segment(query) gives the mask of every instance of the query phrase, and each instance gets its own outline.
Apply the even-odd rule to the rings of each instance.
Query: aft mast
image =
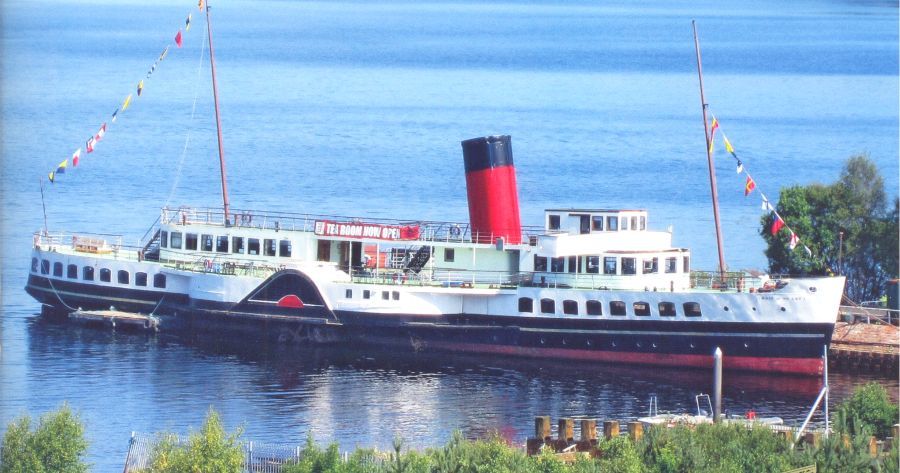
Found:
[[[226,169],[224,155],[221,123],[220,118],[215,67],[213,40],[212,37],[209,2],[206,2],[206,14],[210,56],[210,61],[212,80],[212,84],[214,99],[215,116],[217,129],[217,137],[222,191],[224,215],[224,222],[226,226],[229,224],[229,204],[227,188]]]
[[[724,279],[726,268],[724,254],[723,240],[720,222],[719,205],[718,201],[715,169],[711,146],[710,146],[712,138],[710,135],[707,116],[707,109],[708,105],[705,100],[703,86],[701,57],[699,43],[695,21],[692,20],[693,33],[694,37],[699,81],[700,97],[701,101],[707,154],[711,193],[718,251],[719,267],[720,279]]]

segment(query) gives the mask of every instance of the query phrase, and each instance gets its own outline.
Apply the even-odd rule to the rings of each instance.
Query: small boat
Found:
[[[680,425],[689,425],[709,424],[714,422],[712,415],[713,410],[710,395],[701,393],[695,396],[696,414],[680,413],[659,413],[656,395],[651,397],[648,415],[637,420],[646,426],[661,426],[672,427]],[[774,425],[783,425],[783,419],[779,417],[758,417],[753,409],[742,415],[733,415],[726,410],[723,414],[722,422],[732,424],[773,426]]]

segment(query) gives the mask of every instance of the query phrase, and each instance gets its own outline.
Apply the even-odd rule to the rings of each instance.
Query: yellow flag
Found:
[[[55,176],[55,172],[52,172],[48,173],[49,182],[53,183],[54,181]]]
[[[124,101],[122,106],[121,109],[123,112],[127,109],[131,102],[132,96],[132,94],[129,94]]]
[[[723,133],[723,138],[725,145],[726,151],[730,153],[734,154],[734,149],[729,141],[725,135]]]
[[[204,3],[204,0],[199,0],[198,5],[198,10],[202,11]]]

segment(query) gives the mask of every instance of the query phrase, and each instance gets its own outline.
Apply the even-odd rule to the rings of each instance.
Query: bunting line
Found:
[[[802,246],[805,251],[811,259],[813,255],[811,249],[805,244],[801,244],[800,238],[796,233],[785,221],[768,199],[765,194],[758,190],[758,192],[762,200],[761,209],[771,213],[773,217],[773,221],[769,229],[771,235],[776,236],[780,231],[785,230],[789,233],[789,241],[788,246],[791,251],[795,250],[798,246]],[[746,174],[744,190],[745,197],[750,195],[757,187],[756,181],[746,169],[744,163],[738,156],[733,145],[723,130],[719,130],[725,149],[734,159],[736,163],[736,170],[737,174]],[[714,147],[714,139],[716,130],[722,127],[716,116],[711,113],[712,118],[709,149],[711,154]]]
[[[134,99],[134,94],[130,93],[124,99],[121,105],[113,111],[108,122],[104,122],[96,133],[88,138],[83,145],[87,154],[93,153],[98,143],[103,140],[110,124],[116,123],[117,119],[131,106]],[[167,44],[149,69],[144,78],[137,83],[136,96],[141,97],[145,90],[145,80],[149,79],[163,60],[167,57],[171,44]],[[51,183],[55,183],[61,174],[66,174],[69,158],[60,163],[47,175]],[[71,157],[73,168],[78,166],[81,156],[82,148],[79,147]],[[181,29],[177,30],[174,40],[178,48],[182,48],[184,36]],[[184,22],[184,33],[188,32],[192,24],[192,15],[189,11]],[[204,0],[199,0],[198,9],[202,11],[204,4]]]

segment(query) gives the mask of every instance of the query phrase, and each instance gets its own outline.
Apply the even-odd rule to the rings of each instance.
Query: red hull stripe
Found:
[[[493,345],[445,342],[430,342],[425,345],[430,347],[452,351],[478,353],[487,353],[544,358],[555,358],[588,361],[617,362],[648,365],[681,367],[712,368],[713,356],[680,354],[620,352],[554,348],[523,347],[504,345]],[[824,367],[822,358],[787,358],[730,356],[724,355],[724,369],[758,372],[818,376],[822,374]]]

